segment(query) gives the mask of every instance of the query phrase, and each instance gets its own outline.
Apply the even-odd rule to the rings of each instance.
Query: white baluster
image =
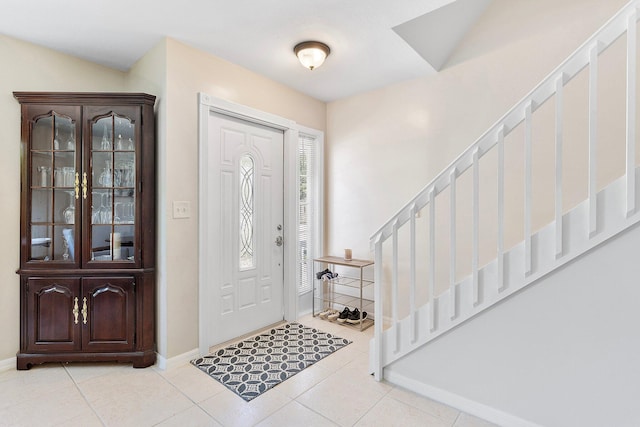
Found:
[[[382,357],[384,349],[383,340],[383,321],[384,317],[383,310],[383,294],[382,290],[384,286],[383,277],[383,263],[382,244],[381,233],[376,238],[375,244],[374,265],[374,279],[375,283],[374,290],[374,309],[376,318],[374,324],[374,345],[375,349],[374,354],[374,378],[378,381],[383,380],[383,359]]]
[[[497,263],[498,285],[498,292],[505,290],[504,269],[504,212],[505,208],[504,197],[504,180],[505,174],[504,170],[505,165],[504,154],[504,136],[505,130],[504,125],[499,127],[497,140],[498,160],[498,199],[497,203],[498,211],[497,228],[498,226],[497,247]]]
[[[627,116],[626,125],[626,189],[627,193],[626,210],[626,215],[629,216],[634,213],[636,208],[635,172],[636,132],[636,82],[637,62],[636,53],[637,13],[637,9],[634,8],[632,12],[628,17],[627,28],[627,82],[626,105]]]
[[[415,203],[411,207],[410,232],[410,313],[411,323],[410,328],[411,344],[415,343],[417,340],[416,315],[416,218],[417,212]]]
[[[472,153],[473,169],[472,171],[473,175],[472,186],[473,184],[472,199],[472,274],[473,302],[474,306],[479,304],[480,300],[479,287],[479,221],[479,150],[476,146]]]
[[[563,166],[562,168],[563,159],[562,155],[563,147],[563,127],[564,122],[563,111],[563,99],[564,73],[556,81],[555,97],[556,105],[555,130],[555,253],[556,259],[561,257],[563,253],[563,225],[562,223],[563,209],[562,176]]]
[[[524,179],[525,183],[524,200],[524,233],[525,255],[525,277],[531,273],[532,267],[531,234],[532,196],[532,102],[529,101],[525,109],[525,162]]]
[[[429,295],[431,303],[430,318],[430,330],[433,331],[436,329],[436,309],[435,286],[435,282],[436,278],[435,269],[436,264],[435,259],[436,242],[435,229],[435,193],[434,188],[431,188],[428,193],[429,207],[429,237],[430,241],[429,246]]]
[[[450,317],[452,320],[457,316],[456,295],[456,253],[457,249],[456,242],[456,183],[457,171],[454,167],[449,174],[450,198],[450,269],[449,274],[450,310]]]
[[[392,326],[393,324],[395,338],[394,343],[394,353],[398,353],[400,346],[400,325],[398,319],[398,245],[398,223],[396,220],[393,225],[392,238],[392,292],[391,296],[392,312]]]
[[[596,43],[591,49],[589,53],[589,144],[589,178],[588,186],[589,208],[589,237],[591,237],[597,232],[597,179],[597,155],[596,151],[597,139],[597,91],[598,69],[598,44]]]

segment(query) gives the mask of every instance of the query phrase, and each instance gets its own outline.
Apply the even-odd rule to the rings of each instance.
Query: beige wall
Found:
[[[167,106],[166,100],[167,84],[167,55],[166,40],[162,40],[131,68],[127,77],[127,90],[134,92],[145,92],[156,96],[155,110],[156,116],[156,158],[157,162],[156,173],[156,207],[159,212],[161,206],[165,206],[166,164],[166,128],[167,118],[166,114]],[[165,356],[167,348],[166,289],[165,285],[166,269],[166,251],[164,242],[166,238],[166,216],[157,216],[157,246],[156,269],[156,281],[158,285],[156,289],[156,341],[158,353]]]
[[[346,247],[354,248],[354,256],[370,259],[369,237],[420,190],[623,6],[627,0],[540,0],[532,1],[494,0],[442,71],[436,75],[409,81],[328,104],[326,162],[326,222],[328,252],[338,254]],[[602,141],[598,149],[601,169],[598,173],[599,184],[621,173],[623,144],[614,146],[613,141],[624,142],[624,44],[623,40],[605,54],[608,62],[601,65],[600,107],[602,114],[599,120]],[[587,189],[578,180],[586,177],[586,72],[566,89],[566,111],[576,106],[567,116],[565,158],[573,162],[565,171],[565,206],[574,205]],[[534,172],[539,179],[534,187],[534,230],[553,219],[553,109],[546,106],[534,117]],[[522,191],[524,187],[520,174],[523,167],[522,130],[518,128],[506,141],[507,171],[506,188],[507,196],[506,247],[522,239]],[[468,173],[460,178],[458,189],[458,281],[469,273],[471,237],[469,222],[471,181]],[[436,269],[439,283],[448,284],[448,191],[436,203],[438,215],[436,227],[438,239]],[[496,205],[494,201],[481,206],[481,265],[496,257]],[[496,158],[494,153],[481,161],[481,192],[488,194],[489,200],[495,200],[495,174],[487,173]],[[424,243],[418,250],[419,278],[426,280],[427,252]],[[408,242],[405,234],[401,234],[400,264],[408,264]],[[417,222],[421,233],[426,233],[427,214],[423,212]]]
[[[20,106],[12,96],[12,91],[123,91],[125,84],[125,74],[21,41],[0,35],[0,57],[2,61],[0,72],[0,115],[2,122],[0,129],[0,137],[3,153],[0,157],[0,198],[0,216],[2,223],[0,230],[0,241],[5,242],[0,247],[0,323],[2,330],[0,337],[0,361],[14,357],[19,348],[19,279],[15,272],[19,267],[19,210],[20,188]]]

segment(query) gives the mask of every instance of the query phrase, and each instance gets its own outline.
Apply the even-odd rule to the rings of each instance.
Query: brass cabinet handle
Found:
[[[87,187],[88,189],[87,180],[87,174],[85,171],[83,174],[82,186],[83,190],[83,199],[86,199],[87,197]]]
[[[75,198],[78,199],[79,199],[79,174],[77,171],[75,174],[74,188],[75,190]]]
[[[83,317],[83,324],[87,324],[87,318],[88,312],[87,303],[87,299],[85,296],[83,299],[82,315]]]
[[[79,313],[78,302],[78,297],[75,297],[74,300],[74,304],[73,308],[72,313],[74,317],[74,323],[77,324],[78,324],[78,317]]]

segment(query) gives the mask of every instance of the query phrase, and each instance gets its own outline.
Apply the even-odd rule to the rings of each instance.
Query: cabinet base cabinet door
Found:
[[[28,278],[24,290],[26,294],[26,351],[43,352],[78,351],[81,347],[81,327],[79,300],[80,278]]]
[[[92,352],[125,351],[133,350],[135,346],[135,277],[100,278],[83,278],[83,312],[87,313],[87,322],[82,324],[82,349]]]

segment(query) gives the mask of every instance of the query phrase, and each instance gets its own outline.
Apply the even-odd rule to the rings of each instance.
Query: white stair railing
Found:
[[[626,106],[625,215],[629,218],[636,213],[635,149],[636,139],[636,29],[640,0],[634,0],[629,3],[528,94],[371,236],[370,245],[375,254],[375,311],[380,317],[376,319],[372,358],[372,369],[377,380],[382,378],[384,367],[464,320],[460,315],[462,300],[456,276],[457,257],[456,238],[456,181],[467,169],[472,168],[471,238],[471,283],[472,303],[475,308],[482,302],[482,310],[497,301],[482,301],[479,284],[480,232],[479,217],[480,213],[479,170],[480,159],[495,148],[497,152],[497,250],[495,284],[495,294],[507,293],[507,282],[505,278],[505,137],[519,125],[524,123],[524,230],[523,285],[531,282],[526,278],[536,274],[532,259],[532,116],[545,102],[555,95],[555,147],[554,240],[554,259],[567,259],[568,249],[563,246],[563,226],[562,161],[564,114],[563,89],[579,72],[588,67],[589,78],[588,83],[588,208],[588,239],[593,239],[600,231],[597,200],[596,177],[597,118],[598,66],[599,55],[623,34],[627,35]],[[449,187],[449,248],[448,312],[445,318],[451,319],[451,323],[437,321],[443,318],[437,307],[435,266],[437,261],[435,248],[436,206],[438,195]],[[426,208],[429,214],[429,247],[427,292],[429,300],[426,306],[418,307],[416,300],[418,286],[425,286],[416,282],[416,214]],[[399,319],[399,287],[398,232],[409,223],[409,301],[408,332],[401,330],[404,319]],[[384,272],[389,270],[383,255],[383,243],[392,238],[391,271],[391,283],[386,283]],[[390,295],[390,318],[384,320],[385,295]],[[478,310],[473,310],[466,318],[476,314]],[[385,322],[390,326],[386,329],[382,329]]]

